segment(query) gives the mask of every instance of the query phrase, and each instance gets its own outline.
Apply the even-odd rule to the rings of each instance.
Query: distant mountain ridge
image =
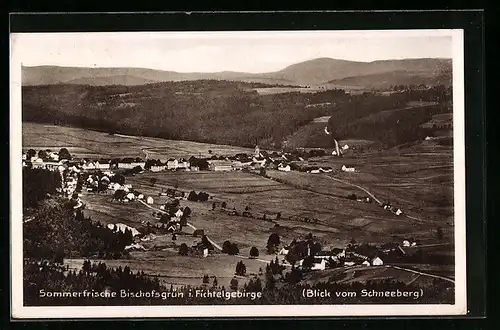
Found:
[[[388,79],[388,84],[395,84],[390,80],[410,80],[404,76],[413,77],[418,81],[432,80],[436,77],[443,77],[444,84],[451,83],[452,59],[425,58],[419,59],[388,60],[369,62],[359,62],[326,58],[318,58],[312,60],[296,63],[276,72],[260,73],[252,73],[225,71],[211,73],[197,72],[183,72],[169,71],[141,68],[100,68],[45,66],[23,67],[22,74],[22,82],[24,86],[62,84],[80,84],[97,86],[106,85],[141,85],[158,82],[209,79],[292,85],[318,85],[343,83],[339,80],[348,78],[352,80],[358,77],[365,77],[361,80],[363,85],[376,85],[381,76]]]

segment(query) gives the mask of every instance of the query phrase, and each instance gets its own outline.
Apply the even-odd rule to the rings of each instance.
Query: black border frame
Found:
[[[14,13],[9,16],[10,32],[81,32],[156,31],[281,30],[347,30],[400,29],[464,29],[464,35],[466,147],[466,183],[467,209],[466,213],[467,273],[467,316],[442,316],[449,319],[462,318],[483,318],[486,314],[486,157],[484,52],[484,12],[480,10],[453,10],[447,11],[434,10],[430,11],[322,11],[297,12],[285,11],[261,12],[218,12],[110,13],[106,14],[100,13]],[[332,317],[315,319],[367,320],[376,319],[405,319],[413,317]],[[230,320],[253,320],[250,318],[222,318]],[[281,318],[260,317],[256,319],[270,319],[277,320]],[[188,318],[177,318],[180,322],[194,319]],[[215,318],[208,317],[195,320],[214,320]],[[307,317],[294,318],[293,320],[312,319]],[[15,322],[28,320],[11,319]],[[37,319],[37,321],[46,321],[50,319]],[[6,297],[10,300],[11,291]],[[98,318],[93,320],[111,320]]]

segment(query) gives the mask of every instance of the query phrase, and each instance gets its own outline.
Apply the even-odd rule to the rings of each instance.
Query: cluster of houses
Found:
[[[145,161],[140,158],[130,158],[114,159],[102,158],[91,160],[86,159],[60,160],[58,154],[53,152],[48,153],[44,159],[34,156],[28,160],[26,154],[23,154],[23,166],[30,166],[34,168],[42,168],[51,170],[55,170],[62,166],[74,166],[80,170],[87,171],[99,170],[104,171],[120,169],[135,169],[148,170],[152,172],[171,171],[198,171],[202,170],[215,171],[234,171],[246,169],[251,170],[259,170],[263,168],[270,169],[274,169],[285,172],[293,171],[300,171],[310,173],[329,173],[334,170],[330,167],[306,166],[297,166],[294,162],[301,162],[306,160],[297,153],[275,152],[260,151],[260,147],[256,146],[253,154],[240,153],[227,157],[214,155],[208,158],[200,158],[192,157],[188,159],[182,158],[179,159],[173,158],[163,161],[156,159],[149,159]],[[348,168],[343,165],[342,170],[348,172],[354,172],[354,168]]]
[[[396,215],[398,216],[402,214],[404,212],[401,209],[391,205],[389,203],[386,203],[382,204],[383,209],[387,211],[391,212]]]
[[[371,257],[364,255],[356,244],[350,244],[346,247],[342,248],[334,248],[328,251],[323,251],[313,254],[312,253],[308,244],[306,256],[297,262],[296,264],[299,269],[302,269],[304,261],[307,257],[313,258],[312,264],[309,269],[313,271],[316,270],[323,270],[334,267],[374,266],[379,266],[384,265],[383,257],[395,252],[403,256],[407,254],[406,249],[416,247],[418,242],[413,239],[405,239],[400,243],[388,243],[379,247],[371,246],[371,253],[365,253],[372,256]],[[285,256],[284,263],[286,263],[286,257],[290,251],[294,243],[291,244],[282,248],[278,253],[278,255]]]

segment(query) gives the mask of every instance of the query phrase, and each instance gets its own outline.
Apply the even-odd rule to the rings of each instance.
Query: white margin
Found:
[[[388,304],[384,305],[249,305],[184,306],[101,306],[69,307],[65,306],[49,307],[23,307],[23,260],[22,237],[22,174],[21,161],[22,149],[21,72],[22,54],[16,53],[15,42],[15,34],[10,34],[10,173],[11,241],[11,318],[18,319],[107,318],[198,317],[299,317],[320,316],[324,317],[347,316],[414,316],[463,315],[467,313],[466,300],[466,251],[465,240],[466,236],[465,209],[465,120],[463,30],[372,30],[370,31],[269,31],[255,32],[251,31],[241,32],[185,32],[167,33],[176,37],[191,35],[231,36],[243,33],[260,37],[277,33],[281,37],[293,37],[299,34],[309,34],[314,37],[329,34],[341,36],[367,35],[371,33],[385,34],[389,36],[452,36],[453,58],[453,95],[454,185],[455,239],[455,304],[403,305]]]

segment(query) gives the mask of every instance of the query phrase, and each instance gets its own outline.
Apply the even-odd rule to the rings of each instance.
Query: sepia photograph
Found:
[[[461,315],[466,313],[465,210],[465,162],[463,30],[322,30],[314,31],[123,32],[11,33],[11,232],[12,310],[13,318],[104,317]]]

